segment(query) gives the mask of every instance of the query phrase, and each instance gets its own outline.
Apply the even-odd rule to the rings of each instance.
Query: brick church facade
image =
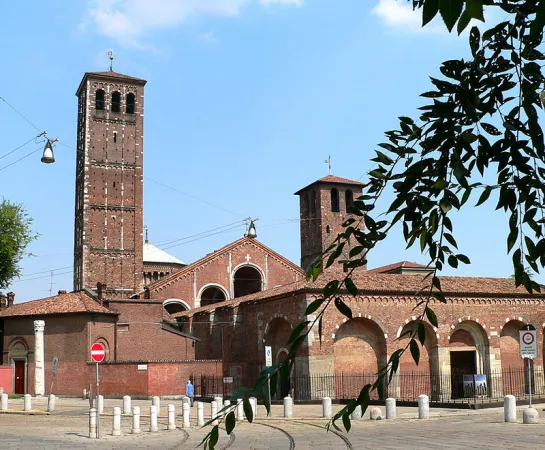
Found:
[[[56,384],[58,393],[77,395],[92,382],[94,366],[89,362],[89,346],[96,341],[107,347],[107,361],[103,365],[103,392],[107,395],[161,395],[181,393],[187,378],[202,375],[233,378],[250,385],[264,363],[264,346],[272,346],[274,363],[284,360],[288,352],[287,340],[294,327],[303,320],[313,320],[314,316],[305,316],[305,308],[320,295],[327,281],[340,277],[347,268],[339,263],[328,269],[314,282],[306,281],[303,269],[322,253],[343,229],[342,224],[351,217],[352,202],[361,194],[362,183],[328,174],[296,192],[300,199],[301,267],[261,243],[250,233],[188,265],[149,243],[143,236],[144,87],[147,81],[110,71],[85,73],[77,91],[78,111],[74,251],[74,292],[61,292],[56,296],[20,304],[14,303],[14,295],[0,296],[0,319],[3,364],[12,368],[12,386],[3,386],[8,391],[37,393],[36,374],[43,370],[35,353],[35,322],[44,322],[45,386],[51,381],[50,366],[54,355],[60,358]],[[419,264],[402,262],[375,269],[359,268],[353,277],[360,291],[355,298],[342,291],[341,296],[351,308],[354,318],[349,321],[331,306],[323,318],[321,341],[314,327],[297,355],[291,382],[283,385],[281,394],[305,392],[306,399],[355,395],[362,382],[370,380],[393,352],[405,343],[402,335],[414,325],[417,294],[429,269]],[[545,305],[542,295],[528,295],[523,289],[515,288],[512,280],[496,278],[441,277],[447,303],[432,305],[439,319],[438,329],[426,324],[426,341],[418,368],[407,354],[402,360],[399,372],[389,388],[389,394],[403,399],[408,393],[404,375],[416,372],[441,375],[445,381],[458,373],[491,375],[506,368],[523,368],[519,354],[518,333],[524,324],[533,324],[539,331],[539,356],[534,362],[536,367],[543,364],[543,329],[545,325]],[[454,384],[442,383],[419,387],[436,397],[456,395]],[[338,385],[346,373],[360,376],[354,385]],[[501,379],[489,387],[496,395],[504,390]],[[342,256],[349,260],[350,243]],[[316,378],[335,380],[326,384]],[[296,383],[305,378],[304,389]]]

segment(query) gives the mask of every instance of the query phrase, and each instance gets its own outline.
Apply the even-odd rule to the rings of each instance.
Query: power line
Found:
[[[17,280],[16,282],[22,282],[31,281],[39,279],[48,278],[52,275],[48,274],[47,275],[43,275],[38,277],[29,278],[21,280]],[[55,274],[58,276],[73,273],[72,269],[71,271],[67,271]]]
[[[44,150],[42,149],[44,148],[40,147],[35,150],[29,153],[15,161],[1,168],[0,167],[0,171],[4,170],[23,160],[39,151]]]
[[[40,129],[21,113],[12,105],[4,98],[1,96],[0,95],[0,100],[1,100],[6,104],[21,117],[29,124],[39,132],[40,132]]]
[[[20,149],[27,145],[31,142],[37,138],[35,137],[32,138],[23,144],[12,150],[1,156],[0,155],[0,160],[6,157]]]
[[[25,277],[43,274],[45,273],[49,273],[53,271],[56,271],[68,269],[72,269],[74,267],[71,265],[69,266],[59,268],[44,270],[44,271],[21,275],[21,277]]]
[[[231,223],[223,226],[214,228],[210,230],[205,231],[192,235],[185,237],[180,238],[171,240],[167,240],[154,242],[154,245],[157,244],[157,246],[162,245],[167,245],[184,240],[203,235],[204,234],[215,231],[235,225],[239,224],[242,225],[243,221],[239,221],[237,222]]]

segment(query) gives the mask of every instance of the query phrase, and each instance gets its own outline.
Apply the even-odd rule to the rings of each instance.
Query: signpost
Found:
[[[271,367],[272,365],[272,347],[270,346],[265,346],[265,366],[267,367]],[[268,395],[269,403],[270,405],[272,400],[271,398],[270,379],[270,375],[268,375],[267,379],[268,391]],[[272,416],[272,407],[270,410]]]
[[[50,390],[50,395],[48,398],[48,403],[47,410],[49,413],[50,405],[50,401],[53,388],[54,380],[57,370],[59,359],[56,355],[53,359],[52,372],[52,380]]]
[[[537,332],[534,326],[527,324],[521,329],[519,333],[520,355],[522,359],[527,359],[528,377],[529,407],[532,407],[532,386],[531,367],[534,359],[538,357]]]
[[[99,397],[99,363],[103,361],[105,357],[105,350],[104,346],[100,343],[94,343],[91,347],[91,356],[92,360],[96,362],[96,398],[97,420],[97,434],[96,438],[100,438],[100,422]]]

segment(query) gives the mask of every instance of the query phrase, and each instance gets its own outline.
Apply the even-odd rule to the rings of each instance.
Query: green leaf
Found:
[[[439,0],[439,11],[448,30],[451,31],[462,13],[463,5],[463,0]]]
[[[475,56],[479,48],[480,44],[480,33],[478,28],[473,26],[470,32],[470,45],[472,53]]]
[[[459,36],[465,29],[468,26],[471,19],[468,13],[466,8],[466,10],[464,10],[460,17],[458,21],[457,30]]]
[[[420,364],[419,363],[420,357],[420,350],[417,342],[415,339],[411,339],[410,344],[410,351],[414,361],[415,361],[416,365]]]
[[[342,415],[342,418],[343,424],[346,430],[346,432],[349,432],[351,428],[351,424],[350,417],[348,413],[346,413]]]
[[[218,441],[219,435],[219,426],[217,425],[213,427],[211,431],[210,436],[208,443],[209,449],[213,450],[215,447]]]
[[[480,196],[478,201],[475,205],[476,207],[482,204],[487,201],[490,196],[491,192],[491,189],[485,189]]]
[[[426,312],[426,316],[428,320],[433,326],[437,328],[438,326],[438,322],[437,317],[433,310],[428,306],[425,311]]]
[[[426,332],[424,324],[421,320],[418,325],[417,334],[418,334],[418,338],[422,346],[424,346],[425,342],[425,338]]]
[[[344,315],[350,319],[352,319],[353,318],[351,309],[350,309],[339,296],[335,300],[335,305],[338,310]]]
[[[236,421],[235,415],[234,411],[232,411],[226,416],[225,421],[225,426],[227,434],[231,434],[231,433],[235,427]]]
[[[358,292],[358,288],[357,287],[354,283],[352,279],[348,277],[348,278],[345,279],[345,285],[349,293],[353,296],[357,296]]]
[[[453,247],[457,248],[457,244],[454,238],[451,234],[447,233],[444,233],[444,236],[448,243],[450,243]]]
[[[324,297],[326,298],[330,297],[336,293],[338,289],[339,285],[339,281],[338,280],[334,280],[327,283],[327,284],[324,289]]]
[[[300,335],[302,331],[306,328],[309,323],[310,325],[310,321],[303,321],[296,326],[292,332],[289,339],[288,344],[290,344],[294,342]]]
[[[470,259],[465,255],[461,254],[457,254],[456,257],[459,261],[465,264],[471,264]]]
[[[448,263],[451,267],[456,268],[458,267],[458,261],[456,257],[456,256],[451,254],[448,258]]]
[[[470,18],[479,20],[484,22],[483,7],[483,0],[467,0],[466,3],[466,10]]]
[[[249,401],[249,398],[245,398],[243,401],[243,409],[246,417],[249,422],[252,423],[253,419],[253,411],[251,405]]]
[[[491,135],[496,136],[498,136],[502,134],[496,127],[492,125],[487,123],[481,122],[480,125],[484,130],[486,132]]]
[[[310,303],[307,307],[305,311],[305,315],[308,315],[313,313],[322,305],[325,300],[324,298],[318,298]]]
[[[437,0],[427,0],[424,4],[423,8],[422,17],[422,27],[423,27],[431,21],[436,15],[438,11],[439,5],[439,1]]]

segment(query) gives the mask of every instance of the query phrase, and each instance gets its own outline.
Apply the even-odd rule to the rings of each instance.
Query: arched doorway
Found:
[[[224,301],[226,300],[226,295],[223,289],[218,286],[211,285],[205,288],[202,292],[200,298],[200,306],[206,306]]]
[[[287,356],[288,352],[287,350],[289,338],[292,332],[292,328],[288,321],[283,317],[277,317],[270,321],[265,329],[264,338],[265,345],[272,346],[273,364],[277,364],[283,362]],[[291,375],[290,378],[285,380],[280,377],[276,388],[276,399],[282,399],[290,393],[291,389]]]
[[[439,365],[438,344],[437,335],[429,323],[423,322],[425,333],[424,347],[419,344],[420,350],[420,358],[418,366],[415,362],[409,350],[404,353],[400,360],[398,375],[394,377],[395,381],[393,388],[399,387],[398,394],[399,399],[415,400],[420,394],[425,394],[435,399],[439,391]],[[417,321],[410,321],[402,328],[398,342],[398,348],[404,348],[408,343],[411,337],[416,330],[417,325]]]
[[[168,299],[163,302],[163,306],[166,311],[170,314],[186,311],[190,309],[188,304],[182,300],[181,299],[171,298],[173,299]]]
[[[337,398],[352,398],[359,395],[360,390],[363,385],[374,382],[379,369],[387,363],[387,352],[386,341],[383,331],[377,323],[367,318],[355,318],[344,323],[337,331],[333,348],[334,352],[334,365],[336,384]],[[374,399],[378,396],[377,392],[373,391],[372,396]]]
[[[479,323],[471,320],[467,320],[459,323],[454,329],[450,337],[449,345],[449,349],[451,376],[451,394],[452,398],[461,398],[473,395],[471,386],[469,389],[467,384],[464,392],[464,377],[466,377],[466,382],[471,376],[478,375],[486,375],[487,394],[491,392],[488,385],[490,384],[490,360],[488,336],[482,327]]]
[[[236,270],[233,279],[234,297],[237,298],[259,292],[263,289],[263,281],[261,273],[257,268],[249,265],[245,265]]]

